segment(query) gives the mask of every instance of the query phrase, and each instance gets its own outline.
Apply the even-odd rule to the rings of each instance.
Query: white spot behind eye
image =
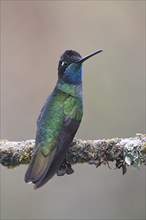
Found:
[[[66,66],[68,64],[67,61],[62,61],[61,66]]]

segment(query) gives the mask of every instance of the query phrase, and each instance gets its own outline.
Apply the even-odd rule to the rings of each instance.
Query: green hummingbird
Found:
[[[82,82],[82,63],[89,58],[103,51],[101,50],[97,51],[84,57],[83,57],[77,52],[73,50],[66,50],[62,55],[59,62],[58,69],[58,80],[54,89],[50,96],[47,99],[41,111],[37,121],[37,128],[34,151],[28,168],[25,175],[25,182],[35,184],[35,189],[36,189],[42,186],[48,181],[57,173],[63,162],[65,158],[66,154],[77,131],[81,122],[83,114],[83,105]],[[72,169],[67,169],[67,173],[72,173]]]

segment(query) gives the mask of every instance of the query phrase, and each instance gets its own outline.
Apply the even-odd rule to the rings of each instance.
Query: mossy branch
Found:
[[[126,171],[128,166],[132,165],[133,166],[139,168],[142,164],[146,165],[146,135],[140,134],[135,137],[127,138],[117,138],[97,140],[86,140],[74,139],[70,148],[66,156],[67,161],[71,164],[84,163],[95,164],[97,168],[102,164],[109,164],[110,161],[115,161],[116,168],[122,168],[124,174]],[[14,141],[0,140],[0,164],[9,168],[13,168],[21,164],[29,164],[33,150],[35,142],[34,140],[30,140],[18,142]]]

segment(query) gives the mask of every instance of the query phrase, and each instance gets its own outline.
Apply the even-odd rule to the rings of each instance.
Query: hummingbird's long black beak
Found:
[[[97,51],[96,51],[84,57],[83,57],[78,61],[76,62],[78,63],[82,63],[86,60],[95,55],[103,51],[102,49]]]

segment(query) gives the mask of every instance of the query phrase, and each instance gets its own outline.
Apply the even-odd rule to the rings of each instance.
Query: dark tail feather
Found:
[[[61,149],[59,145],[58,146],[57,148],[62,150],[60,150],[60,151],[57,150],[54,158],[50,166],[49,167],[49,168],[43,177],[39,180],[35,182],[35,187],[33,188],[37,189],[44,185],[47,182],[55,175],[57,171],[60,167],[64,159],[67,152],[69,146],[65,147],[67,148],[63,148]]]
[[[56,154],[50,166],[49,167],[49,168],[46,173],[45,171],[45,175],[42,176],[42,178],[34,182],[35,186],[34,185],[34,189],[38,189],[39,188],[45,184],[47,182],[55,175],[57,171],[60,167],[60,166],[63,161],[65,156],[64,155],[66,154]]]
[[[38,181],[41,182],[45,176],[50,167],[51,164],[54,158],[54,157],[56,150],[55,148],[49,155],[45,157],[42,153],[40,149],[37,153],[34,154],[32,158],[29,166],[26,172],[25,177],[25,182],[28,183],[34,183],[34,184],[38,182]]]

